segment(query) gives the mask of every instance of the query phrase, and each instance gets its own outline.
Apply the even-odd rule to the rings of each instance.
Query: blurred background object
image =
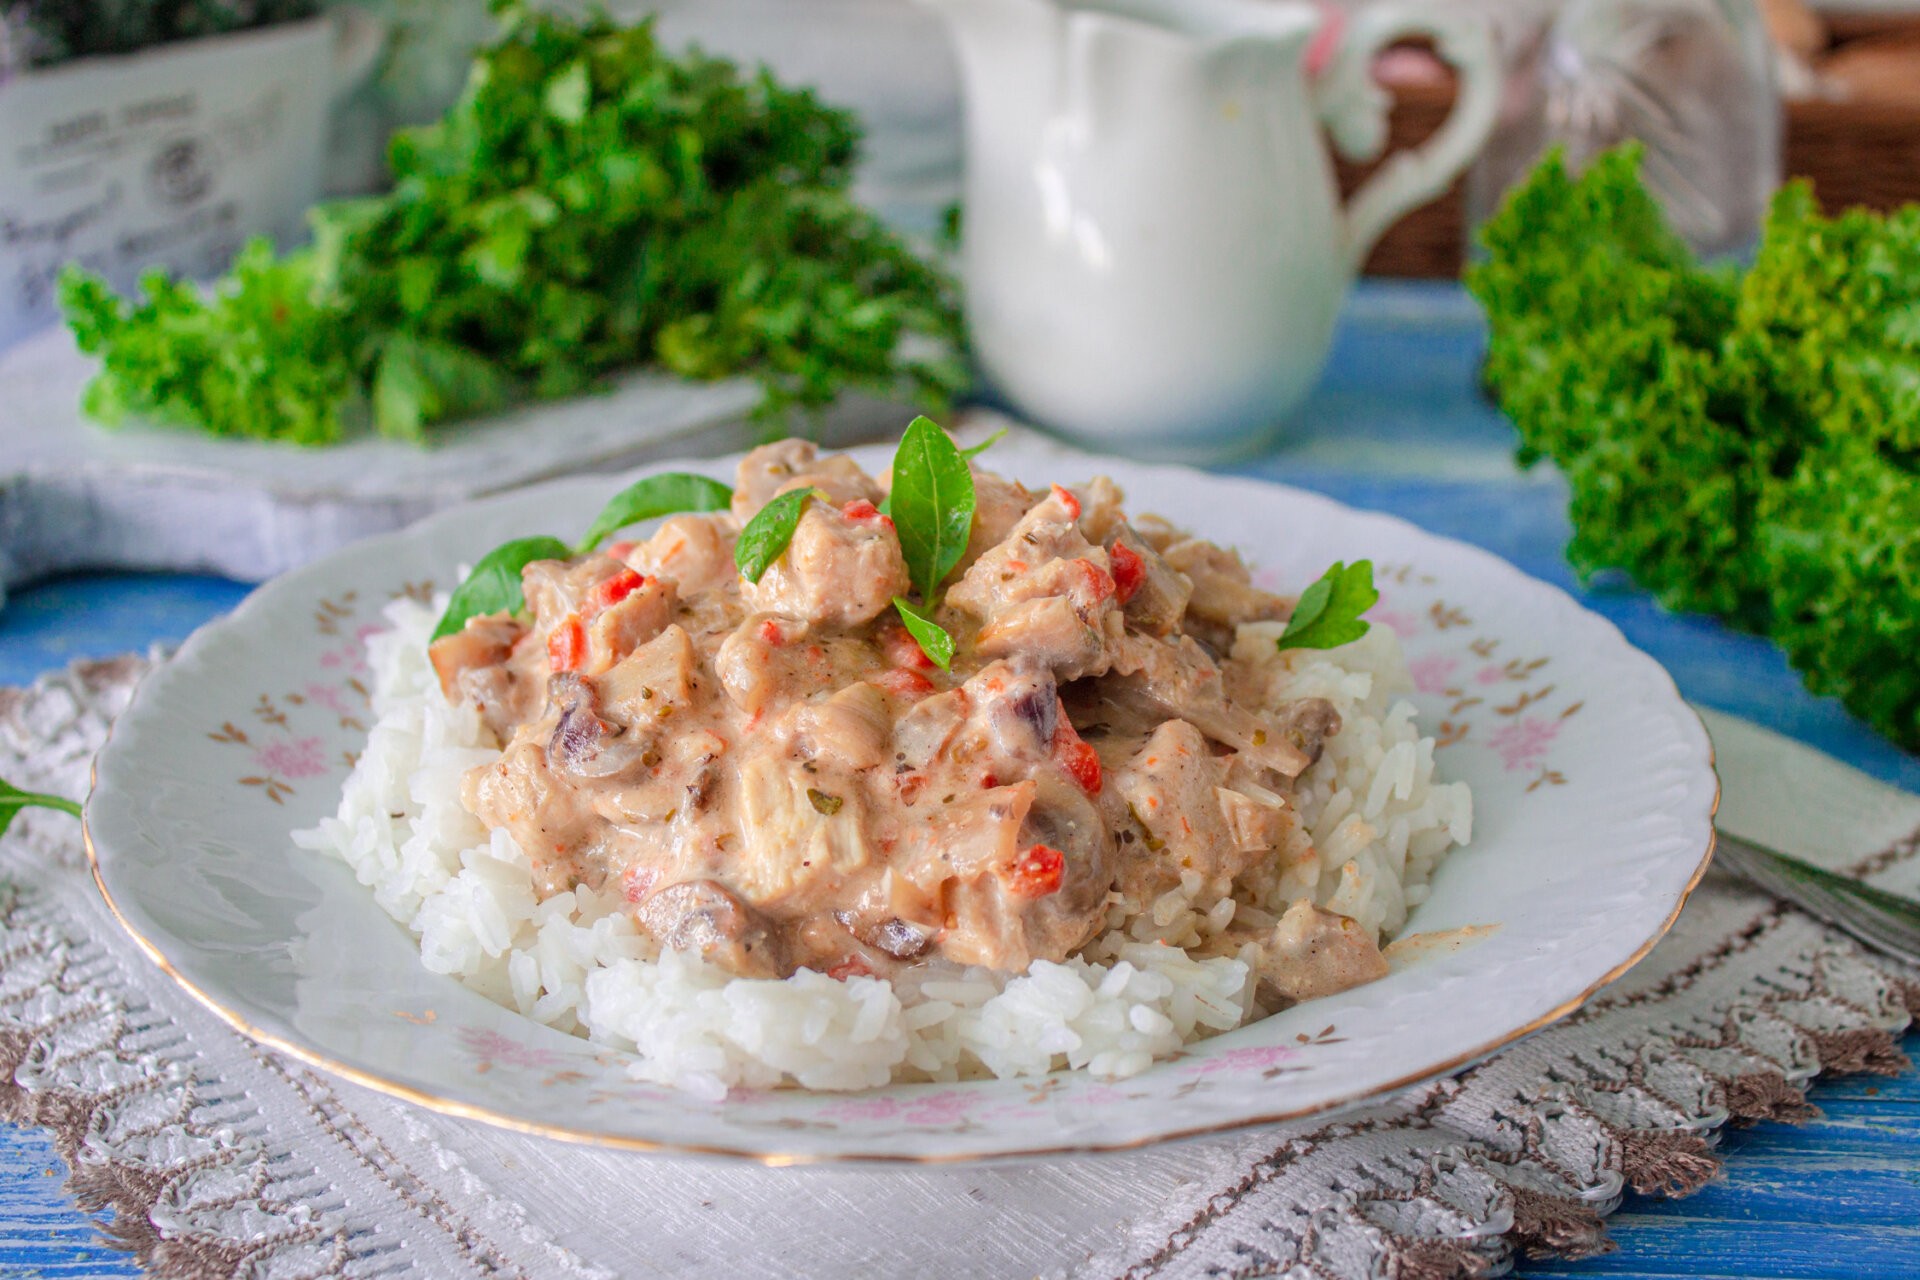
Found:
[[[1381,231],[1444,188],[1479,152],[1493,123],[1502,75],[1479,15],[1382,3],[1343,22],[1310,4],[1248,0],[925,0],[945,17],[960,57],[966,96],[966,173],[961,265],[974,356],[989,391],[1038,426],[1133,456],[1197,460],[1245,454],[1269,443],[1320,374],[1348,286]],[[1375,56],[1404,38],[1427,39],[1460,76],[1459,103],[1433,138],[1392,158],[1344,202],[1332,181],[1328,151],[1372,159],[1385,147],[1387,98],[1371,80]]]
[[[1446,7],[1482,14],[1495,32],[1507,76],[1499,120],[1481,157],[1447,200],[1428,206],[1391,232],[1368,267],[1377,274],[1450,276],[1457,273],[1472,232],[1550,147],[1562,147],[1576,167],[1622,140],[1637,139],[1645,144],[1647,177],[1675,227],[1699,251],[1712,254],[1743,251],[1756,240],[1764,208],[1781,175],[1779,98],[1774,85],[1774,53],[1754,0],[1447,0]],[[1425,49],[1392,50],[1375,72],[1396,97],[1395,144],[1422,138],[1456,95],[1451,79]],[[1363,11],[1373,0],[1350,0],[1342,7]]]
[[[960,97],[957,70],[937,17],[908,0],[606,0],[601,6],[622,23],[654,15],[663,44],[680,49],[692,45],[751,67],[764,62],[784,83],[812,85],[827,102],[855,111],[867,133],[853,193],[894,225],[910,231],[934,232],[945,208],[960,196]],[[435,120],[450,106],[465,82],[472,54],[493,29],[481,0],[333,0],[334,7],[358,6],[390,26],[393,34],[376,75],[346,104],[336,130],[328,188],[338,195],[374,190],[384,179],[384,142],[394,128]],[[595,6],[583,0],[555,0],[541,7],[582,16]]]
[[[1744,252],[1756,242],[1768,200],[1781,179],[1781,123],[1768,31],[1752,0],[1570,0],[1542,18],[1542,30],[1512,37],[1511,98],[1527,105],[1506,114],[1468,182],[1467,219],[1475,227],[1493,213],[1507,190],[1528,173],[1549,147],[1561,147],[1576,169],[1623,140],[1636,139],[1644,145],[1644,175],[1674,229],[1697,251],[1709,255]]]
[[[306,209],[319,197],[330,104],[371,69],[382,37],[378,23],[363,13],[321,17],[310,0],[251,5],[213,0],[96,3],[26,0],[0,11],[0,187],[0,347],[54,321],[53,281],[63,265],[77,261],[124,288],[152,267],[203,278],[221,271],[248,236],[262,233],[281,241],[304,238]]]
[[[1910,0],[1766,0],[1752,6],[1767,40],[1751,64],[1769,63],[1780,100],[1775,117],[1781,124],[1779,176],[1809,178],[1828,213],[1858,205],[1884,212],[1920,199],[1920,5]],[[1481,8],[1492,17],[1510,72],[1496,152],[1450,192],[1407,218],[1388,233],[1368,263],[1369,274],[1451,278],[1459,274],[1477,213],[1491,211],[1513,168],[1497,159],[1497,148],[1529,128],[1529,113],[1541,113],[1554,76],[1563,78],[1569,52],[1561,52],[1561,72],[1551,65],[1554,32],[1562,15],[1594,6],[1558,0],[1451,0]],[[1404,48],[1382,59],[1375,71],[1395,95],[1391,128],[1396,146],[1420,141],[1438,127],[1454,96],[1450,75],[1418,48]],[[1342,166],[1341,181],[1349,189],[1367,176],[1367,166]],[[1715,2],[1704,7],[1732,13],[1749,5]],[[1743,13],[1727,30],[1755,31]]]
[[[318,15],[321,0],[139,0],[107,4],[96,0],[19,0],[0,13],[0,79],[15,71],[40,69],[91,56],[137,53],[164,44],[303,20]]]

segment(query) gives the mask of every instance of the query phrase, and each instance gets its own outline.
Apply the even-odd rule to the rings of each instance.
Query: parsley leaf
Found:
[[[888,514],[893,519],[913,585],[930,608],[936,598],[940,583],[957,564],[969,540],[976,500],[971,470],[947,432],[923,415],[910,422],[894,455]]]
[[[1329,649],[1357,640],[1367,633],[1370,625],[1360,617],[1380,599],[1372,579],[1372,563],[1367,559],[1348,564],[1336,562],[1300,596],[1287,626],[1277,641],[1277,649]]]
[[[803,488],[788,491],[775,497],[759,510],[741,531],[735,547],[735,559],[738,570],[749,582],[758,583],[768,567],[785,553],[810,499],[823,496],[818,489]]]
[[[75,817],[80,817],[82,812],[80,805],[73,801],[60,796],[22,791],[0,778],[0,835],[4,835],[14,818],[26,807],[44,807],[67,813]]]
[[[520,400],[578,395],[612,371],[646,363],[690,378],[755,377],[765,393],[755,415],[769,424],[824,407],[850,387],[942,406],[966,385],[958,284],[849,195],[860,132],[856,119],[804,90],[703,54],[663,49],[649,21],[622,26],[603,16],[576,18],[510,0],[493,5],[499,31],[477,54],[462,97],[439,122],[397,132],[388,150],[393,183],[386,194],[316,208],[314,245],[277,259],[265,240],[249,246],[210,295],[157,274],[143,281],[144,300],[127,301],[77,266],[63,276],[60,301],[83,350],[101,360],[83,407],[106,424],[135,416],[231,435],[320,446],[368,423],[390,437],[419,442],[433,426]]]
[[[895,596],[892,601],[905,627],[919,645],[924,654],[942,670],[950,670],[955,648],[953,637],[933,619],[930,610],[914,604],[903,597]]]
[[[672,514],[723,510],[730,505],[732,488],[707,477],[689,473],[668,473],[644,478],[615,495],[603,508],[575,549],[577,555],[596,549],[608,536],[629,525]]]
[[[471,617],[503,612],[518,613],[526,606],[522,586],[522,569],[536,560],[567,559],[574,550],[558,538],[535,536],[508,541],[482,557],[462,584],[453,592],[446,610],[431,637],[434,641],[460,631]]]
[[[99,278],[70,265],[59,278],[58,298],[81,352],[100,358],[100,369],[83,393],[83,412],[110,427],[133,415],[166,425],[197,427],[218,435],[317,445],[339,439],[349,421],[363,416],[367,387],[332,306],[318,299],[314,260],[308,251],[275,261],[271,244],[262,238],[246,245],[228,276],[205,298],[197,288],[154,271],[141,279],[142,301],[122,300]]]

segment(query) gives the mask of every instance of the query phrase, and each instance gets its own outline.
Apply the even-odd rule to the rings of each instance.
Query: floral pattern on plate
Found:
[[[286,833],[329,812],[368,722],[361,642],[388,598],[430,598],[431,582],[498,541],[502,531],[572,533],[568,514],[590,509],[627,478],[562,481],[474,505],[352,548],[262,588],[232,615],[197,634],[142,686],[100,758],[87,820],[99,878],[123,923],[198,997],[239,1029],[329,1070],[435,1108],[557,1136],[612,1145],[740,1154],[783,1163],[838,1159],[947,1160],[1121,1147],[1350,1106],[1466,1063],[1565,1013],[1651,948],[1704,868],[1717,789],[1704,732],[1665,674],[1603,621],[1493,556],[1288,488],[1006,445],[994,464],[1031,483],[1107,471],[1147,507],[1245,551],[1272,584],[1304,584],[1334,559],[1373,558],[1384,595],[1372,617],[1404,638],[1425,730],[1444,742],[1443,768],[1476,790],[1475,842],[1440,871],[1409,932],[1493,925],[1467,946],[1425,949],[1383,980],[1190,1046],[1176,1059],[1121,1083],[1070,1071],[1042,1079],[890,1086],[856,1095],[740,1090],[713,1104],[627,1078],[623,1055],[539,1025],[423,967],[411,938],[378,909],[345,866],[293,848]]]

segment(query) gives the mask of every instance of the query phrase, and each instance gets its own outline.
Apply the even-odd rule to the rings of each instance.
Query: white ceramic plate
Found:
[[[1444,863],[1408,932],[1491,926],[1465,945],[1420,947],[1388,978],[1212,1039],[1134,1079],[1106,1083],[1075,1071],[1038,1079],[892,1087],[852,1096],[790,1090],[738,1093],[715,1105],[626,1079],[621,1055],[543,1027],[425,970],[407,933],[381,912],[343,864],[294,848],[287,833],[328,813],[367,723],[360,638],[395,593],[422,593],[505,537],[537,532],[572,535],[623,479],[564,481],[470,506],[342,552],[263,587],[229,617],[204,628],[142,685],[98,761],[86,822],[97,878],[124,925],[193,994],[245,1033],[336,1073],[427,1106],[549,1136],[628,1147],[739,1154],[774,1162],[857,1159],[936,1161],[1114,1148],[1328,1111],[1461,1067],[1566,1014],[1644,955],[1672,921],[1708,861],[1717,789],[1706,734],[1664,671],[1600,618],[1492,556],[1402,523],[1279,486],[1075,458],[1003,444],[992,463],[1030,483],[1080,479],[1097,465],[1127,488],[1132,502],[1242,549],[1274,585],[1299,587],[1335,559],[1374,558],[1384,593],[1373,620],[1402,634],[1444,774],[1475,788],[1475,840]]]

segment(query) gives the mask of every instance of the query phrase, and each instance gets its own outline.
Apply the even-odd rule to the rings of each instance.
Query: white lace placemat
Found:
[[[0,842],[0,1118],[46,1127],[67,1159],[81,1203],[113,1209],[111,1235],[158,1277],[886,1276],[944,1274],[1102,1278],[1284,1275],[1424,1279],[1480,1275],[1519,1252],[1584,1256],[1608,1247],[1601,1221],[1626,1190],[1684,1195],[1715,1174],[1714,1131],[1728,1122],[1807,1117],[1802,1086],[1819,1071],[1895,1073],[1907,1065],[1895,1038],[1920,1006],[1920,975],[1867,953],[1806,917],[1715,874],[1650,958],[1580,1013],[1466,1073],[1337,1120],[1127,1153],[1022,1166],[790,1170],[579,1149],[436,1116],[314,1073],[240,1039],[171,984],[116,927],[92,886],[72,819],[35,810]],[[1920,884],[1920,801],[1745,722],[1709,715],[1724,782],[1721,824],[1911,892]],[[30,788],[80,795],[92,755],[145,664],[128,657],[47,677],[28,690],[0,690],[0,775]]]

